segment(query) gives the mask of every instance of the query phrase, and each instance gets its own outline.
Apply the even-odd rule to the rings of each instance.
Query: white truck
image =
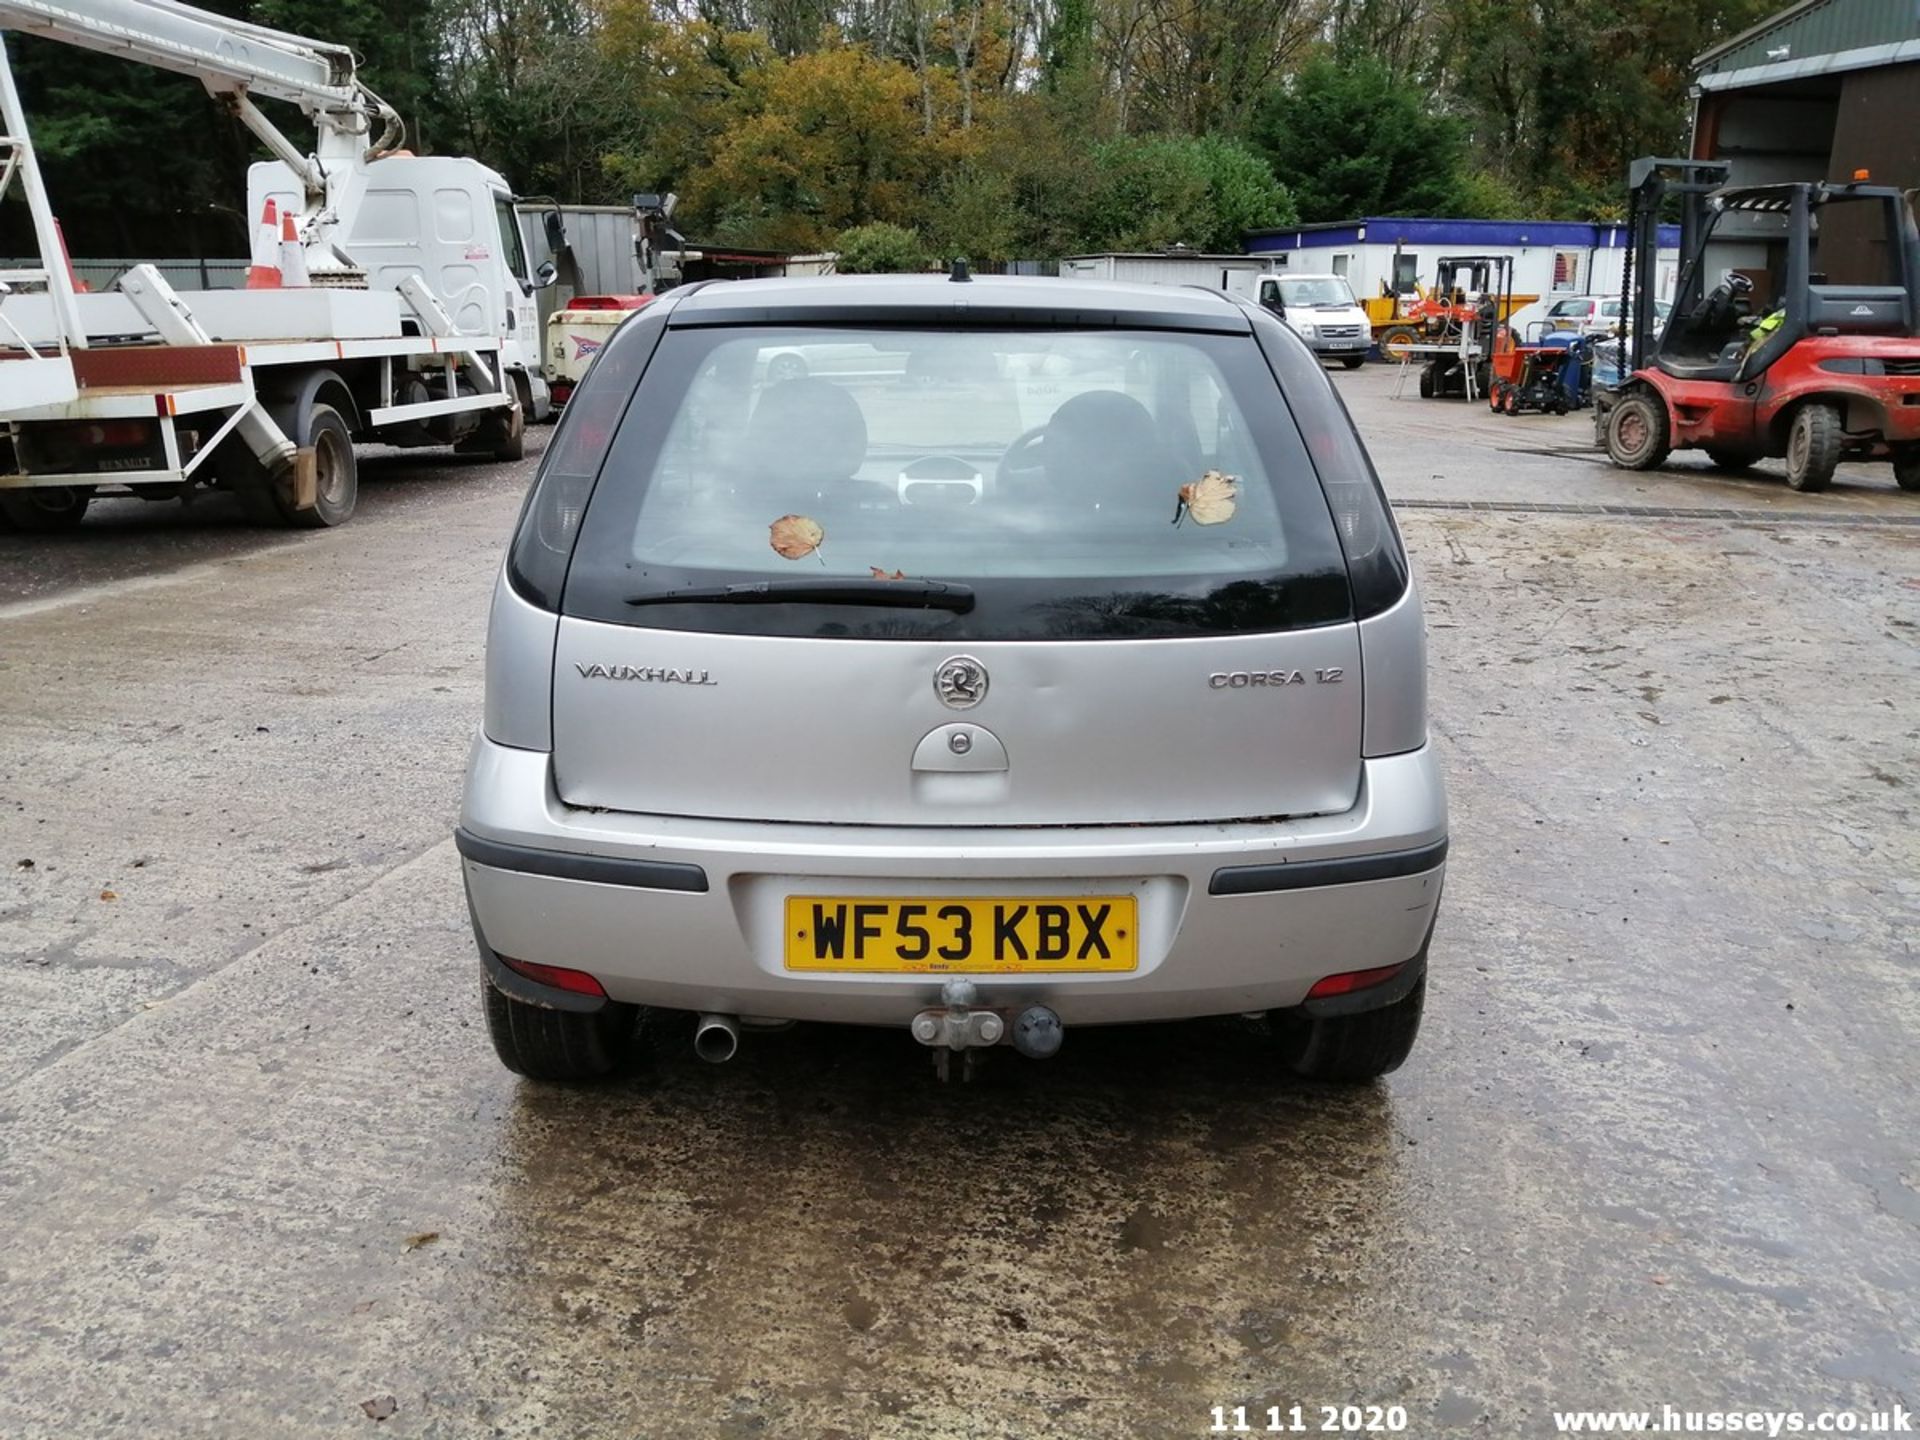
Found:
[[[250,167],[248,215],[260,216],[268,199],[292,221],[291,285],[233,291],[174,291],[151,265],[133,266],[112,293],[76,293],[2,44],[0,48],[0,196],[18,182],[31,214],[39,264],[0,273],[0,525],[43,532],[77,526],[97,492],[121,489],[146,499],[190,499],[210,486],[234,491],[260,520],[304,526],[334,526],[350,516],[358,493],[354,441],[455,449],[517,459],[526,422],[549,411],[533,292],[552,277],[529,269],[508,183],[474,159],[415,156],[401,149],[400,118],[357,78],[350,50],[160,0],[0,0],[0,25],[197,77],[277,158]],[[317,149],[305,155],[253,104],[256,95],[296,104],[317,126]]]

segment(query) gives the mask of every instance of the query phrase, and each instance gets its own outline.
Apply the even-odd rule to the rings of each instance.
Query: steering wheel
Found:
[[[996,484],[1005,485],[1011,481],[1016,485],[1034,482],[1043,475],[1045,463],[1041,445],[1048,428],[1044,423],[1020,435],[1011,443],[1000,459],[996,473]]]

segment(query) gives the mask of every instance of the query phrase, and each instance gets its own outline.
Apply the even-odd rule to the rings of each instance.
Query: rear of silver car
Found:
[[[670,297],[623,326],[573,401],[535,484],[496,591],[488,643],[487,704],[458,833],[496,1043],[514,1069],[559,1078],[609,1069],[640,1006],[703,1012],[726,1039],[741,1018],[902,1025],[943,1053],[1001,1042],[1043,1055],[1073,1026],[1275,1011],[1298,1069],[1359,1079],[1398,1065],[1415,1031],[1448,840],[1444,793],[1426,739],[1423,634],[1417,594],[1371,467],[1323,373],[1297,339],[1256,309],[1198,293],[977,282],[966,291],[918,280],[745,284]]]

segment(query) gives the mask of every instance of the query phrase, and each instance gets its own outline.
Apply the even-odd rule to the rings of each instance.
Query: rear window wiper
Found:
[[[777,580],[659,590],[628,596],[626,603],[632,606],[671,604],[817,604],[948,610],[958,614],[972,611],[975,601],[974,591],[967,585],[934,581],[847,578]]]

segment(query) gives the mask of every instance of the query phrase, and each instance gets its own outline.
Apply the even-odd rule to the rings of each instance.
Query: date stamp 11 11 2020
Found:
[[[1404,1433],[1408,1427],[1407,1409],[1399,1405],[1294,1405],[1238,1406],[1212,1406],[1209,1435],[1304,1434],[1353,1436]]]

